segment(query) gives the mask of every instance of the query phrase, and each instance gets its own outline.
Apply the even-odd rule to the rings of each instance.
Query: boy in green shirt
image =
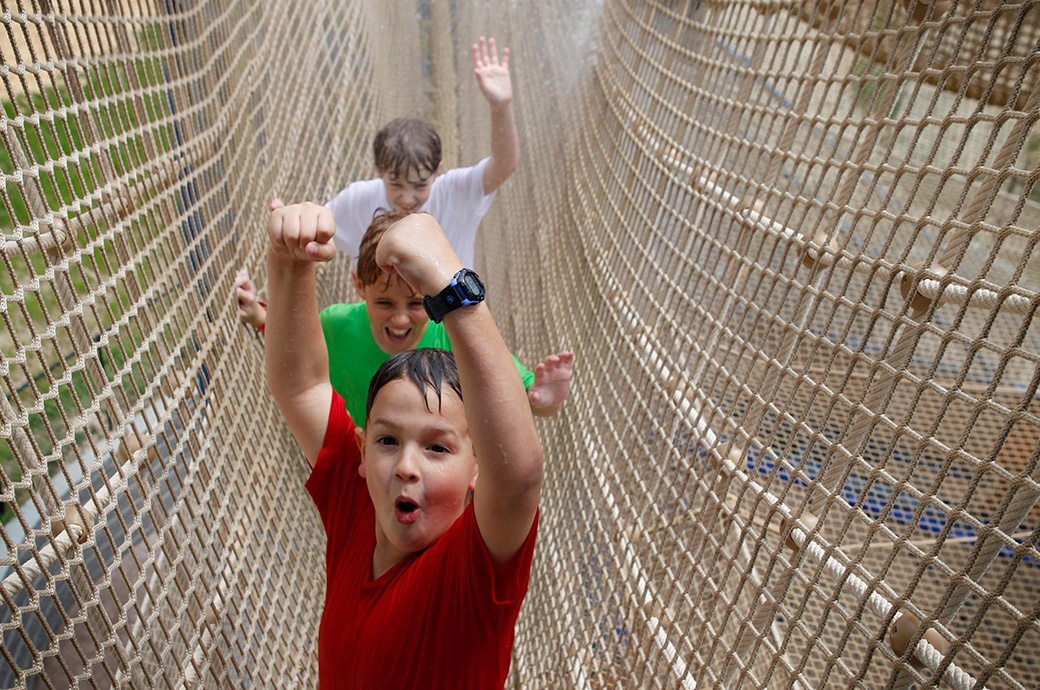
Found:
[[[365,426],[365,412],[369,383],[377,368],[393,355],[407,350],[430,347],[452,350],[451,344],[442,325],[429,320],[421,297],[398,277],[381,271],[375,260],[375,250],[385,230],[408,214],[396,210],[376,215],[362,239],[357,265],[353,273],[356,290],[364,302],[332,305],[321,312],[320,317],[329,355],[330,380],[334,389],[345,401],[347,410],[358,426]],[[532,413],[536,416],[550,416],[558,412],[569,392],[573,352],[565,351],[549,357],[531,372],[513,357],[526,389]]]

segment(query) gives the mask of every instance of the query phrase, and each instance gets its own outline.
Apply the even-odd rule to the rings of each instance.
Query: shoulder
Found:
[[[426,330],[417,347],[426,348],[437,348],[452,351],[451,343],[443,324],[429,321]]]
[[[342,325],[367,320],[367,312],[364,302],[355,302],[353,303],[339,303],[328,306],[320,312],[320,319],[324,328],[331,325]]]
[[[447,171],[438,176],[434,183],[435,187],[440,184],[447,184],[451,182],[470,178],[474,176],[481,177],[491,158],[484,158],[476,164],[471,166],[454,168]]]
[[[486,158],[473,166],[454,168],[438,176],[434,183],[431,195],[436,192],[445,193],[457,193],[464,190],[475,188],[480,188],[482,197],[484,171],[490,159]]]
[[[437,544],[435,548],[440,551],[441,563],[438,567],[440,573],[451,579],[469,579],[476,595],[496,605],[518,605],[526,593],[536,540],[538,517],[537,513],[526,540],[512,557],[503,562],[496,562],[485,544],[471,503]]]
[[[365,302],[351,302],[349,303],[339,303],[333,304],[321,310],[320,315],[322,321],[356,317],[360,313],[365,313]]]
[[[369,325],[367,312],[364,301],[356,303],[340,303],[331,305],[320,312],[320,321],[326,341],[328,347],[333,348],[341,344],[349,344],[356,349],[364,341],[361,337],[369,332]],[[330,367],[335,368],[336,364],[331,362]]]
[[[360,461],[360,452],[354,434],[355,424],[345,409],[343,401],[338,394],[333,393],[331,397],[328,423],[322,446],[305,486],[325,518],[325,510],[331,501],[335,500],[336,488],[342,489],[349,485],[349,481]]]
[[[343,399],[334,391],[331,397],[328,424],[319,457],[316,461],[314,470],[317,471],[324,460],[330,464],[336,464],[345,459],[348,464],[357,464],[360,458],[360,450],[355,439],[355,423],[346,410]]]

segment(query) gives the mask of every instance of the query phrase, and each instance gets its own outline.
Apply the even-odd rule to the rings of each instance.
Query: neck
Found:
[[[372,579],[377,580],[396,565],[406,559],[410,554],[393,549],[385,540],[381,539],[377,529],[377,539],[372,555]]]

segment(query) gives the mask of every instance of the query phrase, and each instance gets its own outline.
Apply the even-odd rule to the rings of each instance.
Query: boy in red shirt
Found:
[[[268,269],[272,298],[268,308],[266,359],[268,386],[313,469],[307,487],[319,510],[328,536],[326,604],[319,634],[320,688],[502,688],[508,673],[514,623],[527,590],[543,472],[543,456],[520,377],[485,303],[480,279],[464,268],[436,222],[426,214],[412,214],[387,229],[376,250],[377,262],[425,297],[431,317],[445,324],[455,355],[433,349],[413,350],[394,356],[378,370],[369,391],[367,429],[356,429],[331,387],[315,292],[314,264],[333,257],[334,222],[329,210],[313,203],[274,210],[269,221]]]

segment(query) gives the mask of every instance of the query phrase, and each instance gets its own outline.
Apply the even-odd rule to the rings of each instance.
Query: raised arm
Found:
[[[503,561],[515,554],[528,536],[537,508],[543,476],[543,456],[521,379],[487,306],[484,302],[457,309],[444,317],[443,323],[451,341],[459,372],[467,421],[479,468],[473,507],[483,539],[493,557]],[[431,296],[441,291],[462,266],[436,221],[426,214],[413,214],[390,226],[377,248],[377,259],[383,270],[396,271],[420,294]]]
[[[472,46],[474,72],[479,86],[489,105],[491,124],[491,157],[484,171],[483,188],[485,195],[490,194],[499,188],[517,168],[519,161],[519,146],[512,104],[513,96],[508,64],[509,49],[504,47],[500,61],[494,38],[486,39],[482,35],[477,43]]]
[[[336,251],[332,240],[335,226],[331,211],[312,202],[273,209],[268,224],[268,283],[270,296],[268,302],[265,347],[265,359],[268,387],[301,448],[313,467],[323,444],[331,402],[332,388],[329,382],[328,357],[320,321],[315,288],[315,262],[330,260]]]

